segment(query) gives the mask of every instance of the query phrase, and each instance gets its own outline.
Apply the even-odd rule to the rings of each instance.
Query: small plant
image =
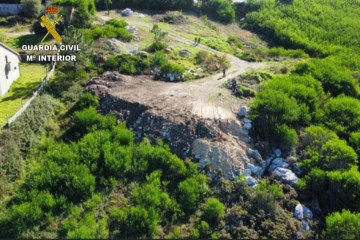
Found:
[[[229,38],[228,36],[227,42],[230,44],[232,44],[236,46],[237,48],[242,49],[243,49],[243,45],[236,37],[230,36]]]
[[[248,87],[241,85],[238,89],[237,94],[238,96],[243,97],[255,97],[256,93],[254,90]]]

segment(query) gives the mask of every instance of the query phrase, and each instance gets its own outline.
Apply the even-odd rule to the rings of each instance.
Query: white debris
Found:
[[[258,181],[254,178],[250,176],[246,176],[247,185],[253,188],[257,186],[258,185]]]
[[[275,169],[272,174],[278,179],[283,182],[292,185],[290,186],[295,186],[299,179],[296,175],[296,174],[291,171],[291,170],[279,167]]]
[[[303,220],[304,216],[303,211],[303,206],[301,204],[297,204],[294,211],[294,216],[299,220]]]
[[[125,9],[120,13],[124,16],[131,16],[135,13],[129,8],[125,8],[127,9]]]
[[[281,158],[277,158],[273,160],[269,168],[269,172],[272,173],[275,169],[279,167],[282,168],[288,168],[289,166],[289,165],[286,161],[285,159]]]
[[[310,219],[313,217],[313,214],[311,210],[305,206],[303,206],[303,213],[305,218]]]

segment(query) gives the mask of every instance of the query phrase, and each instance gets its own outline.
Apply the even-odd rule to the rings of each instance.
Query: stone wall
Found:
[[[0,15],[6,15],[10,14],[11,15],[19,15],[21,8],[21,4],[0,4]]]

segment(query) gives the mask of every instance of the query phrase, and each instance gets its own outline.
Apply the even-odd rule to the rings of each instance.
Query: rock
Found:
[[[121,44],[121,43],[118,39],[112,38],[107,39],[103,38],[98,38],[100,39],[97,39],[94,45],[94,48],[102,49],[102,50],[114,52],[119,52],[119,47]]]
[[[202,68],[201,68],[199,68],[195,71],[200,74],[205,72],[204,71]]]
[[[138,18],[144,18],[147,17],[143,14],[140,14],[139,13]]]
[[[193,55],[193,53],[186,49],[181,50],[179,51],[179,55],[182,57],[189,57]]]
[[[263,160],[263,167],[265,168],[269,166],[270,166],[272,161],[275,157],[274,155],[270,155],[264,162]]]
[[[206,163],[206,160],[202,159],[200,159],[198,165],[199,163],[199,167],[200,169],[204,169],[206,165],[207,161]]]
[[[288,158],[286,159],[288,163],[293,164],[297,162],[297,158],[294,156],[288,156],[290,157],[286,157]]]
[[[272,174],[278,179],[283,182],[292,185],[290,186],[295,186],[295,185],[299,179],[296,175],[296,174],[291,171],[291,170],[279,167],[275,169]]]
[[[243,127],[247,130],[250,130],[252,126],[251,120],[247,119],[244,119],[244,120],[245,123]]]
[[[131,16],[135,13],[129,8],[125,8],[127,9],[125,9],[120,13],[124,16]]]
[[[217,130],[208,122],[204,120],[200,120],[196,127],[196,135],[197,135],[201,138],[206,138],[211,139],[215,138],[218,134]]]
[[[247,152],[247,155],[252,158],[261,162],[262,160],[262,158],[259,152],[256,150],[249,149]]]
[[[241,117],[245,117],[248,111],[247,107],[245,106],[241,107],[241,108],[238,114],[238,117],[243,118]]]
[[[170,48],[166,48],[165,47],[164,52],[168,54],[172,52]]]
[[[251,172],[252,174],[251,169],[245,169],[244,175],[247,176],[251,176]]]
[[[251,170],[251,173],[259,177],[263,175],[264,171],[264,168],[263,168],[259,166],[255,166],[254,164],[250,163],[249,162],[246,166],[246,170]]]
[[[137,31],[137,28],[134,26],[126,26],[126,28],[129,33],[133,33]]]
[[[145,51],[139,51],[135,54],[141,57],[146,57],[150,54]]]
[[[301,223],[301,227],[306,231],[310,231],[310,227],[308,223],[306,221],[302,221]]]
[[[277,158],[273,160],[269,168],[269,172],[272,173],[275,169],[279,167],[280,168],[288,168],[289,166],[289,165],[286,161],[285,159],[281,158]]]
[[[275,151],[275,155],[278,157],[282,156],[281,155],[281,150],[280,149],[276,149]]]
[[[298,163],[296,163],[293,168],[293,170],[297,175],[301,175],[303,173],[300,166],[299,167]]]
[[[303,207],[301,204],[297,204],[294,211],[294,216],[299,220],[303,220],[304,217],[303,210],[304,212]]]
[[[305,206],[303,206],[303,214],[305,218],[310,219],[313,217],[313,214],[311,210]]]
[[[114,71],[110,72],[111,71],[108,71],[104,73],[99,77],[102,79],[108,81],[122,81],[123,76],[119,73]]]
[[[246,176],[247,185],[254,188],[255,187],[258,185],[258,181],[254,178],[250,176]]]

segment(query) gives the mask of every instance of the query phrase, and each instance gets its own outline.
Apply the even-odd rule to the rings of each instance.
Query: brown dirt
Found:
[[[228,89],[219,87],[225,82],[249,70],[268,67],[263,63],[252,63],[241,60],[229,54],[225,54],[231,62],[231,68],[227,70],[227,76],[223,77],[221,73],[197,81],[172,83],[160,81],[154,81],[152,76],[131,76],[121,75],[121,81],[114,81],[99,80],[90,82],[89,89],[102,97],[105,111],[113,110],[122,116],[127,116],[127,120],[133,123],[131,127],[143,134],[153,135],[165,139],[173,151],[181,157],[187,157],[191,154],[198,158],[200,162],[210,162],[214,169],[222,169],[225,178],[231,178],[233,174],[239,175],[239,169],[244,169],[246,162],[250,161],[246,154],[248,148],[252,148],[247,132],[242,126],[236,115],[242,106],[249,106],[251,99],[242,99],[234,97]],[[210,129],[215,129],[215,135],[197,134],[200,121],[206,122]],[[185,38],[170,30],[169,37],[176,41],[191,45],[194,41]],[[217,54],[224,54],[201,44],[197,48]],[[140,26],[151,26],[151,23],[137,22],[130,22],[131,25]]]

